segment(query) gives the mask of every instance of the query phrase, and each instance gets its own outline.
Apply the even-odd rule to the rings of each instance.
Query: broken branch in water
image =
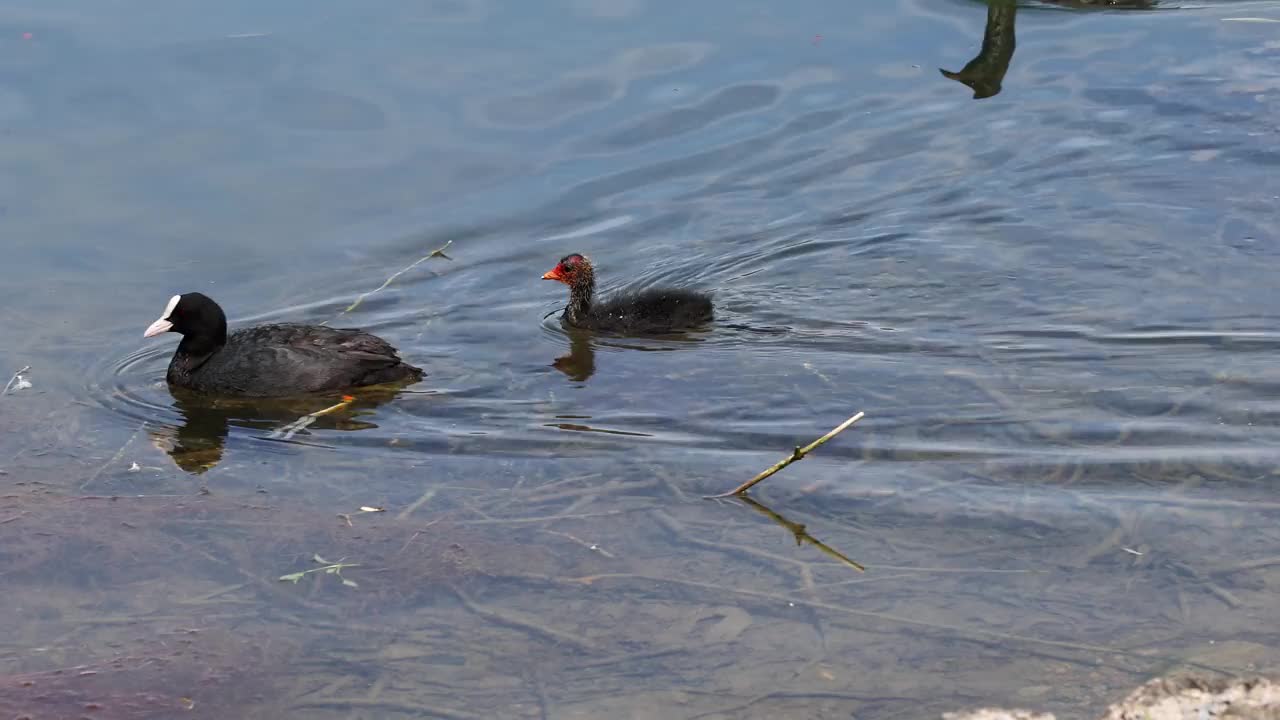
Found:
[[[722,498],[745,494],[748,489],[793,463],[804,458],[807,454],[837,435],[864,417],[864,413],[860,411],[826,434],[803,448],[797,446],[791,455],[762,472],[750,480],[727,492],[716,495],[705,496],[709,499]]]
[[[15,386],[15,391],[32,385],[22,377],[22,374],[30,370],[31,366],[27,365],[16,372],[0,393],[0,395],[8,394],[10,388]]]
[[[374,289],[358,296],[355,301],[341,312],[338,316],[345,314],[353,310],[361,304],[365,298],[388,287],[396,278],[427,260],[436,257],[442,257],[448,260],[453,260],[444,252],[452,243],[451,239],[442,246],[389,276],[381,285]]]

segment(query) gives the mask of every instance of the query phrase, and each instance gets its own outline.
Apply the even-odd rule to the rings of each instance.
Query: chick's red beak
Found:
[[[567,282],[566,276],[561,265],[557,265],[557,266],[543,275],[541,279],[548,280],[554,280],[562,282]]]

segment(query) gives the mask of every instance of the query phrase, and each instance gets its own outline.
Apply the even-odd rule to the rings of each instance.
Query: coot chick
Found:
[[[279,397],[385,383],[416,381],[422,378],[424,371],[400,360],[396,349],[384,340],[359,330],[300,324],[272,324],[256,326],[228,334],[225,313],[212,299],[198,292],[172,296],[161,316],[143,333],[146,338],[170,331],[183,335],[168,367],[166,378],[170,384],[197,392],[254,397]]]
[[[711,295],[685,289],[659,288],[617,294],[601,302],[594,302],[595,278],[591,261],[582,254],[575,253],[563,257],[554,268],[543,275],[541,279],[561,281],[570,287],[570,301],[562,317],[568,325],[586,329],[627,334],[660,334],[695,328],[714,319]]]

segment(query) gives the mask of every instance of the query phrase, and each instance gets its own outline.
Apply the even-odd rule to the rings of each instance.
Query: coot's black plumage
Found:
[[[228,334],[225,314],[213,300],[198,292],[173,296],[159,319],[146,330],[144,338],[173,331],[184,336],[170,362],[166,377],[170,384],[203,393],[256,397],[278,397],[385,383],[421,380],[424,371],[400,360],[397,350],[384,340],[360,330],[298,324],[271,324],[252,327]]]
[[[572,326],[593,330],[627,334],[659,334],[692,329],[710,322],[714,315],[711,297],[707,293],[675,288],[657,288],[628,293],[620,293],[600,302],[594,300],[595,283],[594,269],[590,260],[581,253],[566,255],[552,270],[543,275],[542,279],[558,281],[570,286],[570,301],[562,316],[563,321]]]

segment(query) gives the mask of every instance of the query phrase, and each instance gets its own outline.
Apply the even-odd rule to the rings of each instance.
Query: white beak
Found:
[[[171,321],[161,318],[152,323],[147,329],[144,334],[144,338],[148,338],[171,330],[173,325]]]

